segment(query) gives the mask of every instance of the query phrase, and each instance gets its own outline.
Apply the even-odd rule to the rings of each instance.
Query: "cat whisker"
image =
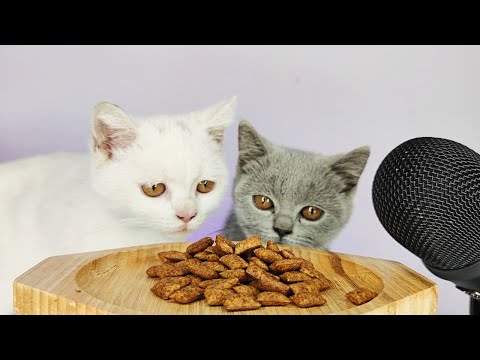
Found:
[[[119,221],[123,225],[130,226],[134,226],[144,228],[152,228],[152,225],[158,224],[157,225],[163,224],[159,222],[145,221],[140,219],[132,218],[124,218]]]
[[[146,222],[144,220],[133,218],[122,218],[124,219],[120,219],[120,223],[127,225],[135,225],[144,226],[148,226]]]
[[[321,244],[320,244],[308,238],[297,238],[295,239],[287,240],[287,244],[292,244],[309,247],[326,250],[325,249]]]

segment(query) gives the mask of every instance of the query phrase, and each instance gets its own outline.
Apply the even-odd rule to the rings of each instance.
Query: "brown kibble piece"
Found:
[[[281,254],[285,259],[289,259],[296,258],[298,257],[294,255],[291,251],[287,249],[284,249],[280,251]]]
[[[169,297],[179,303],[184,304],[190,303],[203,297],[203,292],[200,288],[190,285],[187,286],[174,292]]]
[[[287,305],[291,303],[291,300],[286,296],[280,293],[276,292],[261,292],[257,297],[257,301],[258,301],[264,306],[283,306]]]
[[[269,270],[268,265],[263,262],[263,261],[256,257],[249,257],[248,259],[249,263],[253,264],[257,266],[266,271],[268,271]]]
[[[266,271],[262,269],[258,266],[252,263],[251,262],[245,272],[253,278],[259,280],[265,272]]]
[[[282,260],[277,261],[270,265],[270,270],[275,273],[282,273],[284,272],[298,270],[302,264],[303,260],[299,259],[283,259],[282,257]]]
[[[288,283],[293,283],[298,282],[311,280],[312,278],[306,274],[303,273],[298,271],[290,271],[284,273],[280,275],[280,278],[283,282]]]
[[[233,289],[236,293],[240,295],[244,295],[255,296],[259,294],[260,292],[258,289],[253,286],[249,285],[241,285],[233,287]]]
[[[234,249],[235,249],[236,245],[234,242],[227,237],[223,235],[218,234],[216,238],[216,240],[221,240],[219,241],[225,242],[231,247]]]
[[[358,306],[370,301],[375,298],[378,294],[365,288],[360,288],[346,294],[347,299],[352,303]]]
[[[231,278],[235,278],[242,282],[248,281],[250,279],[245,270],[243,269],[236,269],[234,270],[227,270],[220,273],[219,274],[222,278],[231,279]]]
[[[258,281],[259,280],[254,280],[249,283],[249,286],[251,286],[261,291],[267,291],[261,287]]]
[[[227,270],[229,269],[225,266],[225,265],[218,261],[206,261],[201,264],[204,266],[206,266],[210,268],[215,271],[220,272]]]
[[[213,254],[209,252],[205,251],[202,251],[194,255],[194,257],[200,260],[205,261],[217,261],[219,260],[219,256],[217,254]]]
[[[312,280],[300,282],[292,284],[290,284],[290,287],[294,293],[295,294],[301,293],[304,292],[319,292],[328,288],[331,286],[331,281],[327,279],[322,280],[318,279],[312,279]]]
[[[280,250],[277,244],[271,240],[268,240],[267,243],[267,247],[265,247],[269,250],[271,250],[278,253],[280,252]]]
[[[220,257],[221,257],[228,254],[229,253],[224,252],[218,245],[214,245],[215,254],[216,254]]]
[[[178,267],[186,267],[190,264],[199,264],[202,262],[198,259],[194,258],[189,258],[189,259],[178,262],[173,264],[173,266]]]
[[[151,288],[150,290],[157,296],[162,298],[166,300],[169,299],[170,294],[171,294],[175,291],[179,290],[182,287],[178,284],[172,284],[158,285],[157,283],[157,285]]]
[[[231,289],[236,286],[240,285],[240,282],[238,278],[226,278],[228,279],[223,279],[219,282],[213,285],[208,287],[209,288],[216,288],[227,289]]]
[[[257,280],[261,278],[261,276],[266,276],[270,278],[275,281],[280,281],[279,277],[264,270],[252,263],[251,262],[246,270],[246,273],[252,277],[253,279],[257,279]]]
[[[261,239],[259,235],[255,235],[237,243],[235,249],[235,254],[239,255],[244,253],[250,250],[253,250],[258,248],[262,246]]]
[[[217,235],[216,238],[216,253],[221,256],[234,253],[235,244],[224,236],[222,235]]]
[[[222,263],[228,267],[232,270],[240,269],[244,269],[248,267],[248,263],[243,259],[239,256],[234,254],[229,254],[224,256],[223,256],[218,260]]]
[[[161,279],[168,277],[173,277],[182,276],[188,274],[189,270],[185,267],[178,267],[174,265],[170,264],[163,264],[156,268],[156,272],[157,276]]]
[[[204,293],[205,298],[208,305],[213,306],[224,305],[224,303],[229,296],[236,295],[234,291],[230,289],[212,288],[207,288]]]
[[[157,273],[157,269],[163,266],[164,265],[154,265],[156,266],[151,266],[151,267],[147,269],[146,273],[148,277],[158,277]]]
[[[159,259],[162,264],[167,263],[171,264],[175,264],[176,262],[169,260],[161,256],[158,256]]]
[[[275,281],[281,281],[280,277],[273,274],[269,272],[265,272],[264,274],[268,277]]]
[[[185,276],[191,280],[191,285],[196,286],[198,287],[201,282],[204,281],[203,279],[197,276],[192,274],[189,274]]]
[[[322,291],[327,289],[331,287],[332,283],[333,282],[324,277],[325,278],[314,278],[308,281],[316,285],[319,291]]]
[[[231,278],[229,279],[221,279],[207,280],[203,282],[198,285],[202,288],[216,288],[227,289],[231,289],[236,286],[240,285],[239,279],[237,278]]]
[[[267,291],[278,292],[287,295],[290,293],[290,286],[278,281],[276,281],[269,277],[264,274],[263,274],[261,278],[258,281],[258,285],[263,289]]]
[[[280,260],[283,260],[283,257],[278,253],[274,251],[267,249],[261,248],[259,248],[254,250],[254,252],[255,256],[267,263],[270,264]]]
[[[177,251],[172,251],[163,251],[158,253],[158,257],[166,259],[175,262],[180,262],[178,261],[186,260],[191,257],[187,254],[188,253]]]
[[[254,250],[247,250],[247,251],[240,255],[244,260],[248,260],[248,258],[255,257]]]
[[[315,268],[312,262],[308,260],[304,259],[301,260],[303,260],[303,264],[302,264],[301,268],[304,268],[315,269]]]
[[[223,279],[212,279],[210,280],[203,280],[199,285],[199,287],[206,289],[207,288],[210,286],[222,281]]]
[[[316,284],[309,282],[305,281],[303,282],[302,282],[290,284],[290,287],[294,294],[298,294],[304,292],[319,292],[318,288]]]
[[[154,294],[166,300],[174,292],[190,284],[191,280],[185,277],[168,277],[161,280],[154,285],[151,290]]]
[[[208,252],[216,254],[216,251],[214,246],[210,246],[204,250],[207,252]]]
[[[322,296],[320,293],[303,292],[294,295],[289,298],[298,306],[304,308],[316,306],[320,306],[326,303],[326,301]]]
[[[242,295],[235,295],[228,297],[224,303],[224,308],[229,311],[234,311],[253,310],[257,309],[261,307],[261,303],[257,301],[254,297],[250,296]]]
[[[167,277],[162,279],[161,279],[154,285],[160,285],[176,283],[174,284],[180,284],[182,287],[190,284],[191,281],[192,280],[186,277]]]
[[[215,279],[219,277],[217,272],[213,270],[208,267],[201,264],[189,264],[187,267],[188,271],[189,271],[193,274],[198,276],[203,279]]]
[[[186,252],[191,255],[193,255],[206,249],[214,243],[211,237],[205,237],[200,240],[196,242],[191,244],[187,247]]]
[[[303,262],[300,267],[299,270],[300,272],[304,273],[309,276],[313,278],[322,279],[326,277],[320,272],[321,271],[316,270],[311,262],[303,260]]]

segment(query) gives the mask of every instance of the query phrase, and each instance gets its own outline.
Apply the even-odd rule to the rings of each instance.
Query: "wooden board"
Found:
[[[16,279],[14,283],[14,308],[17,314],[253,314],[257,315],[272,314],[434,314],[437,306],[437,288],[435,283],[398,262],[314,250],[308,248],[290,247],[297,255],[309,260],[333,282],[333,287],[322,293],[328,302],[323,306],[304,309],[295,306],[279,307],[263,307],[255,311],[229,312],[220,307],[209,307],[204,300],[185,305],[168,302],[157,297],[149,290],[157,280],[149,278],[144,274],[148,267],[159,263],[157,255],[158,251],[173,250],[185,251],[188,243],[167,243],[155,245],[52,257],[46,259]],[[359,287],[366,287],[380,294],[374,300],[360,306],[353,305],[345,297],[346,293]]]

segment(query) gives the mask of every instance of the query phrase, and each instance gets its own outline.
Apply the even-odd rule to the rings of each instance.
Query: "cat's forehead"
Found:
[[[160,119],[147,120],[137,126],[136,150],[132,152],[130,160],[135,163],[137,168],[144,174],[142,176],[154,178],[161,176],[175,180],[188,179],[198,176],[208,167],[212,158],[216,158],[218,151],[212,145],[207,132],[194,123],[189,123],[185,120],[168,118]]]
[[[323,200],[336,194],[337,189],[334,183],[336,176],[331,172],[327,158],[306,152],[289,150],[275,152],[262,159],[258,159],[259,166],[249,174],[249,180],[251,184],[258,191],[262,191],[266,194],[271,194],[277,199],[291,203],[306,202],[313,200]]]
[[[186,152],[195,150],[200,146],[205,145],[206,141],[206,135],[194,123],[190,124],[188,122],[180,120],[174,120],[169,117],[164,119],[157,119],[157,121],[145,121],[137,127],[137,144],[146,150],[159,149],[173,149]]]
[[[192,116],[187,116],[188,114],[183,115],[162,115],[140,118],[135,118],[135,125],[138,132],[144,135],[148,134],[152,135],[166,134],[164,135],[174,134],[172,135],[183,133],[190,134],[199,129],[199,119]]]
[[[306,152],[294,151],[277,151],[266,157],[264,171],[265,175],[270,177],[271,181],[276,183],[301,184],[307,185],[319,177],[323,177],[328,168],[327,162],[320,157]]]

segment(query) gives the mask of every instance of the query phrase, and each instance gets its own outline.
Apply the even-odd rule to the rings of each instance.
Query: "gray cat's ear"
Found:
[[[239,124],[238,133],[238,140],[239,150],[238,165],[239,169],[243,172],[245,165],[252,161],[264,156],[267,155],[271,145],[268,141],[258,134],[254,127],[250,123],[245,120],[241,120]]]
[[[233,97],[212,106],[204,110],[203,122],[207,128],[208,132],[213,138],[217,143],[221,144],[223,140],[224,133],[224,129],[232,122],[235,112],[237,103],[237,97],[233,95]]]
[[[342,179],[342,186],[341,193],[349,192],[355,188],[362,173],[366,165],[370,152],[370,147],[364,146],[353,150],[346,154],[337,156],[334,159],[331,165],[331,169]]]
[[[134,124],[131,121],[126,113],[119,107],[113,104],[106,102],[102,102],[95,106],[93,113],[92,136],[93,134],[93,146],[94,152],[98,151],[102,153],[109,159],[112,157],[116,149],[124,148],[130,145],[136,138],[136,132]]]

